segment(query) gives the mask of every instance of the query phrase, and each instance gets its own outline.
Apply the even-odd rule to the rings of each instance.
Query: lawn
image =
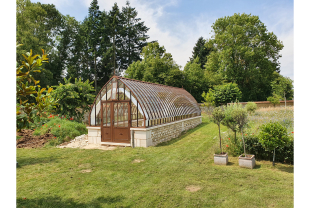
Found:
[[[213,164],[213,151],[218,142],[218,130],[216,125],[210,122],[208,118],[204,115],[202,124],[170,142],[155,147],[141,148],[120,147],[112,151],[77,149],[59,149],[54,147],[35,149],[17,149],[17,160],[20,166],[17,170],[17,207],[164,207],[293,207],[293,165],[277,163],[274,168],[271,161],[256,161],[255,169],[247,169],[238,167],[238,158],[229,156],[229,166],[218,166]],[[193,192],[187,191],[189,187],[200,190]],[[222,126],[223,131],[228,130]]]

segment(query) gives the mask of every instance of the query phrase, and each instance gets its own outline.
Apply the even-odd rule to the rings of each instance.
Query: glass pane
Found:
[[[118,104],[116,103],[114,103],[114,127],[117,127],[117,120],[118,122],[117,118],[118,118],[117,114],[118,108]]]
[[[94,126],[95,124],[95,105],[94,105],[91,112],[90,119],[90,126]]]
[[[117,83],[118,82],[114,82],[114,84],[112,81],[112,100],[115,99],[116,99]]]
[[[128,103],[124,103],[124,107],[123,111],[124,109],[124,115],[123,113],[124,117],[124,127],[128,127]]]
[[[111,100],[112,92],[111,87],[112,89],[112,85],[111,80],[107,85],[106,89],[107,87],[107,100]]]
[[[107,104],[105,103],[103,103],[103,108],[102,109],[103,113],[103,117],[102,122],[103,120],[103,126],[107,126],[107,115],[106,117],[107,113]]]
[[[106,114],[107,122],[107,126],[111,126],[110,125],[111,121],[110,123],[111,111],[111,107],[110,103],[107,103],[107,109]]]

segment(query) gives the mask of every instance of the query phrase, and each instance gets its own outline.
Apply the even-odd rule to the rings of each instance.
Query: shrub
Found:
[[[245,107],[246,109],[250,114],[255,113],[255,112],[257,108],[257,104],[253,102],[248,102]]]
[[[82,122],[85,112],[89,111],[90,107],[94,100],[95,95],[91,94],[94,90],[94,89],[89,81],[82,82],[81,78],[79,79],[75,79],[75,83],[70,83],[70,77],[68,80],[64,78],[65,84],[59,84],[59,86],[55,86],[56,88],[52,93],[53,97],[58,100],[59,106],[60,107],[56,109],[56,113],[70,117],[74,117],[80,122]]]
[[[226,105],[228,103],[238,101],[241,99],[242,95],[241,91],[239,89],[237,84],[235,83],[227,83],[229,84],[217,85],[213,88],[215,89],[209,89],[208,93],[203,92],[202,97],[204,98],[206,107],[207,106],[210,105],[221,106],[219,105],[224,104]]]
[[[266,124],[265,124],[260,127],[261,130],[259,134],[259,141],[265,149],[269,150],[269,151],[273,150],[273,165],[274,167],[275,157],[275,149],[280,147],[284,147],[288,141],[289,139],[288,135],[287,134],[287,129],[284,127],[278,122],[270,122]]]
[[[275,105],[280,103],[281,96],[277,95],[278,94],[273,94],[273,96],[268,97],[267,100],[268,101],[274,105],[275,108]]]
[[[33,134],[36,135],[42,135],[48,133],[54,134],[56,141],[57,142],[53,141],[51,142],[55,144],[54,145],[60,144],[64,142],[69,141],[80,135],[85,134],[87,134],[87,130],[85,125],[84,124],[69,120],[69,119],[65,118],[57,117],[51,118],[50,121],[36,129]]]

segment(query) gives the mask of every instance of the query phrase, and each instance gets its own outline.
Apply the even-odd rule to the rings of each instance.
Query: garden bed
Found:
[[[33,133],[35,131],[28,129],[24,129],[20,131],[22,132],[16,132],[17,136],[21,136],[21,138],[16,141],[16,147],[19,148],[36,148],[43,147],[49,140],[54,139],[55,139],[55,137],[54,135],[50,133],[46,133],[43,135],[38,136],[34,136]]]

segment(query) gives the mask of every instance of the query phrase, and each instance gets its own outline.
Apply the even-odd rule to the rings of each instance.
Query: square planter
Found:
[[[255,155],[246,155],[246,157],[245,157],[241,155],[239,157],[239,166],[242,167],[253,169],[255,166]]]
[[[224,154],[214,154],[214,164],[221,165],[227,165],[228,163],[228,154],[226,153]]]

